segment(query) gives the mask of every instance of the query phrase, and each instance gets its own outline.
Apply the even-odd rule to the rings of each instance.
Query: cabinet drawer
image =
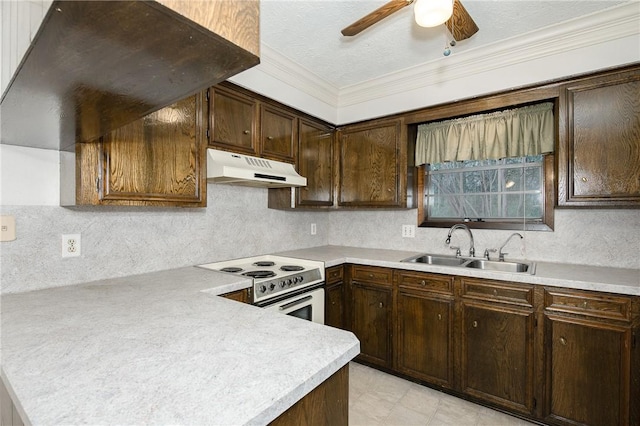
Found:
[[[610,319],[630,321],[631,317],[631,298],[625,297],[612,296],[572,290],[570,291],[546,288],[544,300],[546,310],[551,311],[579,314],[587,316]]]
[[[326,269],[325,277],[326,285],[328,285],[343,281],[343,278],[344,270],[343,266],[336,266],[338,267],[333,267]]]
[[[453,294],[453,277],[419,273],[414,273],[401,271],[397,271],[397,282],[399,287],[403,288],[425,290],[449,294]]]
[[[504,282],[467,279],[462,279],[462,297],[487,300],[492,300],[524,306],[533,307],[533,286],[526,284],[509,284]]]
[[[351,278],[354,281],[373,283],[380,284],[387,286],[392,286],[392,278],[393,270],[385,268],[354,265],[353,264]]]

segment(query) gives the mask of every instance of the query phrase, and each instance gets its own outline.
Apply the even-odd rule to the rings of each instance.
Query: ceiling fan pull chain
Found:
[[[456,45],[455,39],[453,36],[455,24],[455,20],[453,14],[449,20],[451,23],[451,29],[447,26],[448,20],[444,24],[445,29],[444,31],[445,35],[446,43],[443,53],[444,56],[447,57],[451,54],[451,47]],[[452,9],[456,5],[452,4]],[[452,0],[453,4],[456,0]]]

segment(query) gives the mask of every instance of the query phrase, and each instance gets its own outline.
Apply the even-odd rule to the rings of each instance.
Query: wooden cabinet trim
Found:
[[[547,288],[545,290],[544,306],[546,311],[568,313],[600,318],[607,319],[627,321],[631,321],[631,299],[627,298],[596,293],[583,292],[575,290],[569,292]]]
[[[393,270],[388,268],[354,265],[353,264],[351,272],[351,279],[354,281],[367,284],[374,284],[386,287],[391,287],[393,280]]]
[[[330,285],[339,282],[343,281],[344,277],[344,266],[337,266],[331,267],[326,269],[325,274],[325,280],[327,285]]]
[[[462,278],[461,294],[464,298],[482,300],[488,299],[504,303],[517,305],[525,307],[533,307],[534,286],[526,284],[510,284],[506,282],[483,280],[478,280]]]
[[[453,276],[440,275],[399,271],[396,275],[396,281],[399,289],[410,289],[419,290],[442,293],[443,294],[453,294],[454,287],[453,286],[454,280]]]

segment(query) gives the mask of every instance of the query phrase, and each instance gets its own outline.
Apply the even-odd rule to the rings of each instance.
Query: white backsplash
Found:
[[[300,213],[267,209],[267,189],[208,184],[208,207],[199,209],[159,208],[112,208],[108,207],[68,208],[45,206],[2,206],[2,214],[14,215],[16,219],[17,237],[16,241],[0,243],[2,292],[19,292],[180,267],[228,259],[328,244],[328,218],[326,213]],[[81,233],[82,255],[76,258],[61,258],[61,235]],[[310,223],[317,223],[317,234],[311,236]]]
[[[441,253],[452,253],[445,244],[447,228],[417,228],[415,238],[401,238],[402,224],[416,224],[416,210],[377,211],[289,212],[267,209],[267,189],[208,184],[208,207],[200,209],[116,208],[97,207],[72,209],[50,206],[2,206],[2,213],[16,216],[17,241],[0,243],[1,292],[19,292],[229,259],[330,244]],[[555,232],[523,232],[524,240],[512,240],[506,248],[507,258],[620,267],[640,269],[640,213],[636,210],[555,210]],[[513,231],[475,230],[476,255],[481,255],[485,248],[498,248]],[[82,237],[82,256],[77,258],[61,258],[61,235],[80,233]],[[468,238],[464,232],[456,231],[451,244],[462,246],[463,253],[468,250]],[[317,235],[310,235],[310,223],[317,223]]]
[[[556,209],[554,232],[519,232],[524,236],[524,240],[512,239],[504,250],[509,258],[575,264],[585,264],[640,269],[640,211],[628,209],[622,210],[567,210]],[[417,210],[396,211],[337,212],[330,214],[330,242],[334,245],[349,245],[370,248],[385,248],[445,254],[455,254],[445,242],[449,229],[439,228],[417,228],[415,238],[402,238],[402,224],[415,224]],[[476,256],[481,256],[486,248],[499,248],[514,231],[492,230],[473,230]],[[460,246],[463,255],[468,254],[469,239],[465,231],[455,231],[450,245]],[[490,255],[497,257],[497,252]]]

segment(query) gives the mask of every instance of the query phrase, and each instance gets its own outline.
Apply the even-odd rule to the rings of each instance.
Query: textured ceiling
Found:
[[[445,61],[451,57],[443,57],[443,51],[447,40],[444,26],[433,28],[422,28],[416,25],[413,16],[413,6],[406,7],[354,37],[343,37],[339,31],[386,2],[370,0],[261,0],[261,42],[339,89],[394,72],[434,61]],[[472,38],[457,43],[452,49],[452,55],[458,55],[492,45],[516,36],[537,31],[549,26],[603,10],[629,1],[607,0],[603,1],[587,0],[572,1],[558,0],[549,1],[505,0],[462,0],[465,7],[480,29]]]

